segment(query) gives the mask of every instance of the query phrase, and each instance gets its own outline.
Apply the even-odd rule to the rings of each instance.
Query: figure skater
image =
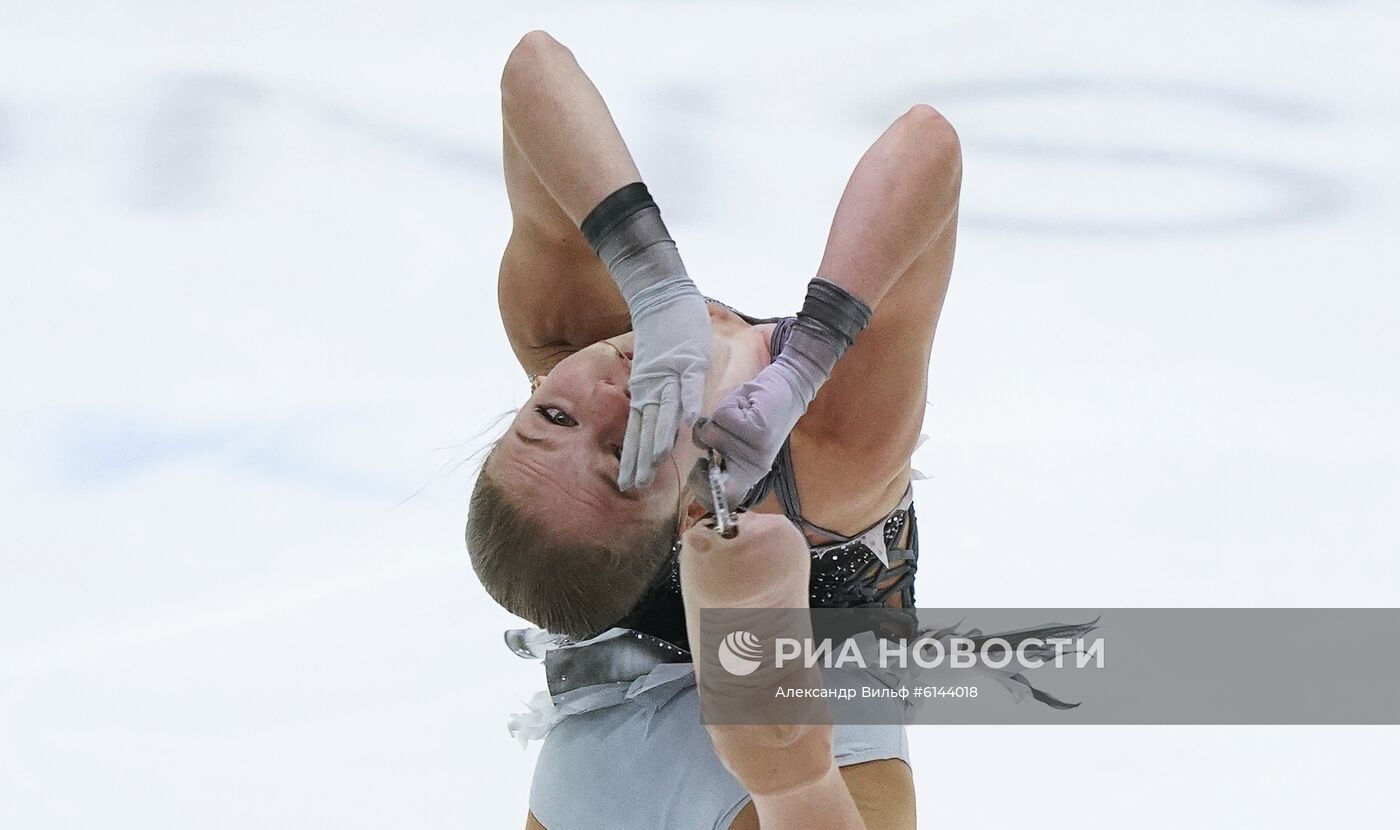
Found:
[[[597,90],[565,47],[543,32],[530,32],[511,53],[502,76],[505,179],[514,222],[496,287],[505,332],[533,391],[487,457],[472,492],[467,527],[469,555],[484,588],[507,609],[550,632],[546,663],[552,707],[536,731],[548,731],[532,783],[528,827],[757,828],[753,794],[719,755],[699,719],[681,595],[679,541],[711,508],[688,484],[701,445],[719,451],[732,501],[751,513],[784,516],[802,532],[810,564],[808,599],[813,606],[913,608],[918,542],[909,463],[922,427],[930,352],[953,261],[962,164],[957,135],[937,111],[920,104],[897,117],[860,159],[837,206],[827,244],[797,316],[759,319],[704,296],[690,279],[657,207]],[[913,828],[914,793],[903,726],[837,726],[830,736],[832,759],[866,827]]]

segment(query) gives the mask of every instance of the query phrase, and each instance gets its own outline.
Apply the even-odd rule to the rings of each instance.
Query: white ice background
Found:
[[[506,653],[499,632],[513,623],[474,583],[461,538],[474,451],[528,391],[498,323],[493,283],[509,220],[499,168],[498,70],[521,33],[545,27],[571,47],[607,97],[702,289],[758,315],[792,312],[817,262],[834,204],[857,156],[908,105],[931,102],[960,129],[966,165],[957,267],[934,353],[918,498],[922,534],[921,606],[1392,606],[1400,603],[1400,354],[1399,7],[1382,1],[1190,3],[535,3],[0,0],[0,828],[462,828],[523,826],[532,756],[507,737],[504,718],[543,684],[541,670]],[[911,733],[922,828],[1394,826],[1395,728],[915,728]]]

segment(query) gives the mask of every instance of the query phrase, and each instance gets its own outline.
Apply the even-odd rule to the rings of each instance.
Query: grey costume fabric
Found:
[[[720,762],[700,719],[698,696],[682,633],[635,630],[624,626],[584,642],[543,651],[549,690],[541,704],[511,726],[521,738],[545,736],[531,786],[530,810],[548,830],[659,828],[679,830],[726,829],[750,798]],[[813,547],[813,605],[880,605],[897,595],[911,608],[918,539],[910,488],[894,511],[859,535],[844,538],[803,519],[792,475],[790,454],[786,445],[773,469],[743,500],[751,505],[775,489],[789,519],[830,539]],[[840,766],[896,757],[909,762],[905,728],[898,725],[837,725],[834,732],[834,757]],[[652,600],[659,607],[680,609],[679,570],[663,575]],[[754,318],[735,311],[751,324],[777,323],[771,343],[774,356],[780,353],[797,318]]]
[[[538,757],[529,800],[531,812],[549,830],[617,830],[663,828],[670,830],[721,830],[729,826],[750,797],[719,761],[700,719],[694,676],[675,666],[682,674],[666,683],[667,671],[653,680],[657,685],[635,684],[638,690],[622,703],[582,712],[563,718],[548,735]],[[888,758],[909,759],[905,728],[895,725],[837,726],[834,731],[834,755],[841,766]]]

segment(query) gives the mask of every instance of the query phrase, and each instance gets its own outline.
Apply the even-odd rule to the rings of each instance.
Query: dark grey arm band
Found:
[[[580,225],[580,230],[592,249],[598,254],[601,245],[610,233],[635,213],[649,208],[656,209],[656,205],[644,183],[639,181],[624,186],[603,199],[598,205],[594,207]],[[662,236],[666,234],[662,225]]]
[[[810,281],[802,310],[798,314],[797,330],[804,330],[810,334],[832,340],[834,345],[839,342],[839,349],[842,353],[852,344],[857,334],[868,326],[872,315],[872,309],[862,301],[845,289],[821,277],[816,277]]]
[[[837,362],[853,343],[857,334],[868,326],[872,313],[870,307],[845,289],[818,276],[809,283],[807,295],[788,342],[773,364],[784,371],[780,374],[789,381],[800,398],[803,409],[813,400],[818,390],[830,376]]]

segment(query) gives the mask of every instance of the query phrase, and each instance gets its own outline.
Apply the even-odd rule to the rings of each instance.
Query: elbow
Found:
[[[949,121],[933,107],[919,103],[902,115],[896,122],[899,137],[898,148],[902,162],[912,175],[916,175],[930,186],[941,190],[952,189],[955,193],[960,185],[962,172],[962,155],[958,134]]]
[[[502,72],[501,87],[503,98],[508,98],[531,88],[562,59],[570,60],[572,56],[568,49],[543,30],[534,30],[525,34],[516,45],[508,57]]]

